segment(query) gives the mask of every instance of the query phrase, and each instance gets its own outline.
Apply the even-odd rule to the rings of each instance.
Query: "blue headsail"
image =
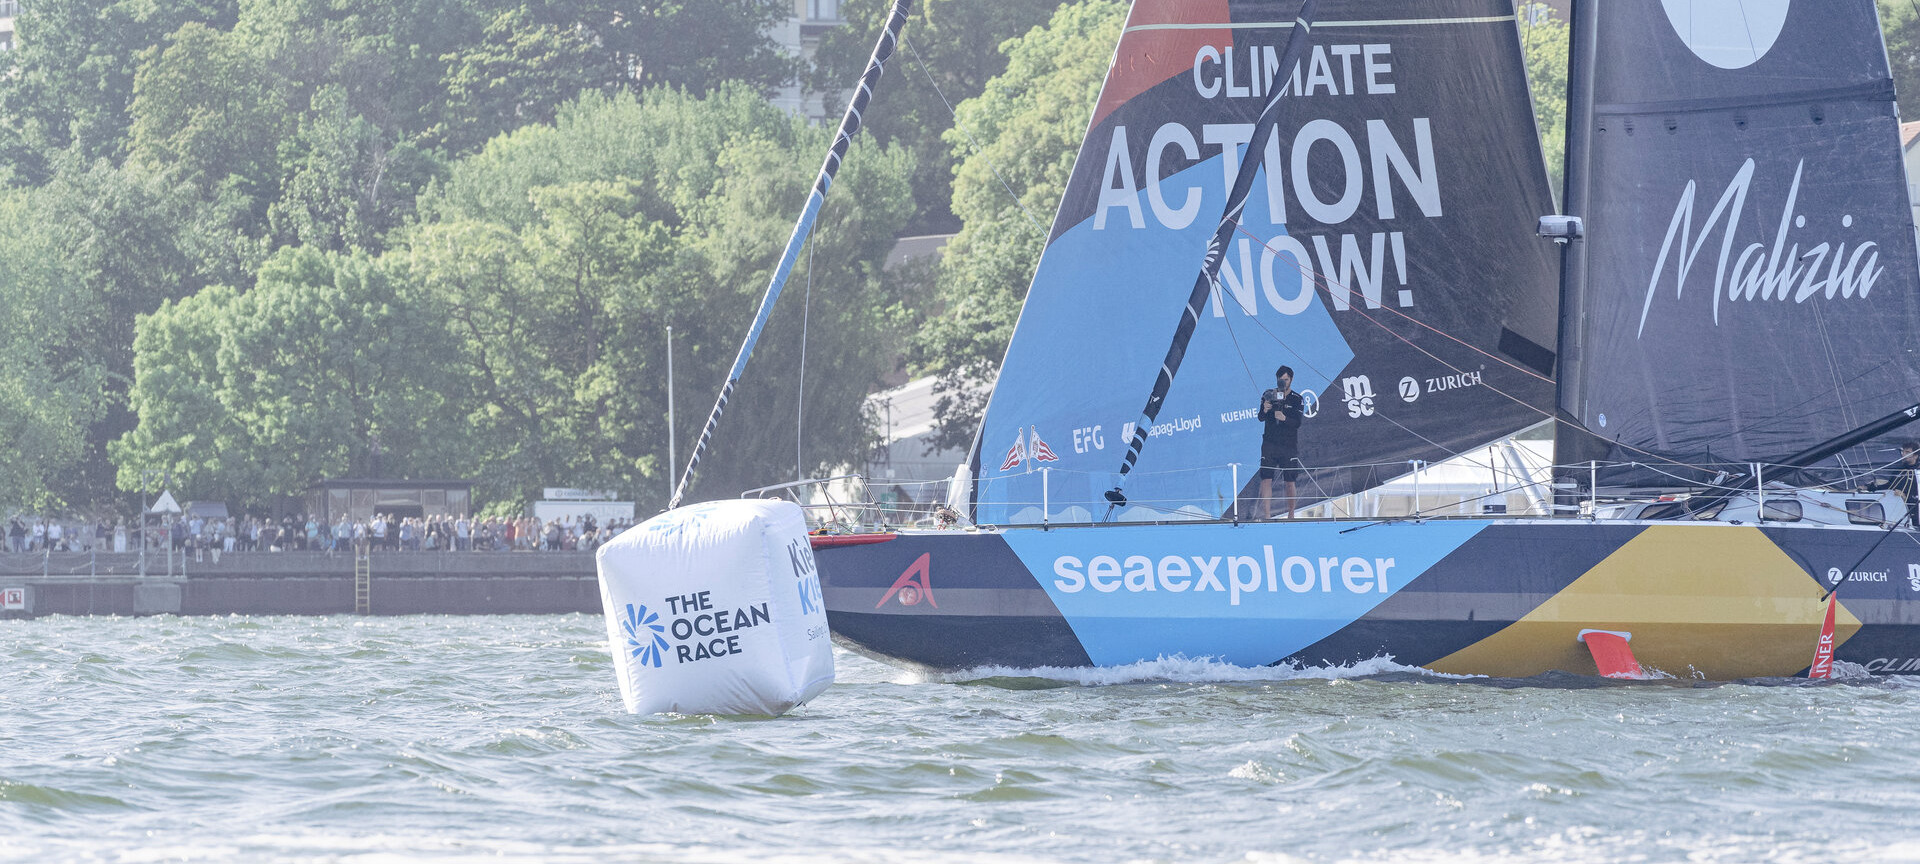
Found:
[[[1257,469],[1261,428],[1254,411],[1277,366],[1290,365],[1309,404],[1299,446],[1309,472],[1300,494],[1325,498],[1370,487],[1408,470],[1408,460],[1442,459],[1543,420],[1552,406],[1558,253],[1532,234],[1536,218],[1553,209],[1509,0],[1323,0],[1296,62],[1281,62],[1303,2],[1138,0],[1131,12],[983,422],[977,456],[976,519],[986,523],[1089,521],[1102,517],[1144,400],[1154,389],[1243,159],[1259,162],[1211,289],[1127,481],[1123,519],[1208,518],[1226,513]],[[1283,88],[1275,133],[1253,141],[1255,119]]]

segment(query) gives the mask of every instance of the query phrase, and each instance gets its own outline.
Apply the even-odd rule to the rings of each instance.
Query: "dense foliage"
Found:
[[[682,441],[697,427],[758,299],[828,141],[765,100],[800,72],[767,35],[792,14],[784,0],[629,0],[611,5],[555,0],[37,0],[24,6],[10,75],[0,78],[0,213],[11,239],[0,255],[0,428],[15,445],[0,479],[0,505],[50,506],[108,502],[152,468],[171,471],[179,494],[264,506],[322,476],[473,477],[485,500],[520,501],[543,485],[610,487],[651,503],[667,495],[664,327],[675,325]],[[874,346],[894,344],[904,316],[879,272],[895,228],[911,217],[911,155],[863,142],[821,218],[816,247],[793,278],[819,295],[777,313],[702,478],[708,495],[858,459],[870,442],[860,400],[894,361]],[[801,318],[811,315],[805,411],[832,418],[795,443]]]
[[[172,471],[180,494],[262,506],[325,476],[472,477],[484,503],[504,508],[546,485],[610,487],[652,505],[668,494],[665,328],[673,326],[681,453],[699,429],[805,194],[829,134],[777,111],[765,98],[797,80],[836,106],[865,60],[889,0],[843,0],[846,26],[826,31],[811,69],[782,53],[767,34],[793,25],[787,0],[81,0],[26,2],[0,84],[0,228],[0,430],[13,449],[0,470],[0,508],[114,501],[151,469]],[[860,397],[897,369],[941,376],[940,444],[967,444],[1008,339],[1126,12],[1124,0],[917,0],[905,43],[866,118],[866,126],[703,468],[706,497],[860,460],[871,440]],[[1564,131],[1567,27],[1525,3],[1522,33],[1548,167],[1558,177]],[[1920,91],[1920,5],[1879,0],[1894,76],[1907,115]],[[958,231],[933,274],[881,269],[894,236]]]
[[[950,204],[956,161],[975,152],[972,143],[946,134],[955,128],[954,112],[957,104],[980,95],[989,80],[1008,70],[1007,41],[1042,27],[1065,0],[914,0],[904,42],[864,118],[868,130],[882,142],[898,144],[913,153],[916,163],[913,186],[918,211],[899,233],[911,235],[959,231],[960,215]],[[847,89],[863,68],[893,0],[841,0],[840,12],[850,25],[824,34],[809,81],[833,105],[844,105]],[[1111,44],[1096,49],[1094,60],[1104,63],[1111,53]]]

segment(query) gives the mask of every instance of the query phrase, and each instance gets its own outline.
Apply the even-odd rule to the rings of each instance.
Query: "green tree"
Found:
[[[617,487],[650,504],[663,504],[674,474],[667,461],[665,328],[674,326],[680,442],[690,442],[731,361],[801,206],[830,134],[790,118],[744,87],[730,86],[704,98],[676,90],[588,97],[559,110],[555,125],[521,128],[459,163],[420,200],[421,221],[389,255],[406,255],[411,279],[436,298],[463,347],[458,362],[470,390],[477,468],[495,497],[515,497],[555,483]],[[720,494],[793,477],[802,318],[808,317],[808,360],[804,469],[845,464],[863,456],[873,434],[861,417],[863,400],[885,370],[903,327],[895,286],[881,277],[894,226],[911,210],[908,155],[862,140],[849,157],[819,220],[815,248],[803,259],[729,408],[700,476],[701,495]]]
[[[912,189],[920,208],[898,234],[952,233],[961,227],[951,203],[957,158],[972,153],[972,142],[942,137],[954,127],[953,106],[980,95],[988,81],[1008,68],[1001,44],[1045,24],[1065,0],[1005,0],[989,3],[972,0],[924,0],[915,4],[903,34],[908,42],[898,52],[862,121],[880,143],[905,147],[917,160]],[[845,0],[839,9],[849,24],[823,34],[809,77],[811,88],[826,95],[829,104],[843,106],[853,83],[862,72],[893,0]]]
[[[612,82],[604,80],[603,53],[593,43],[588,31],[561,21],[538,21],[528,7],[518,6],[499,12],[486,26],[479,42],[441,58],[446,64],[443,83],[446,93],[442,116],[427,136],[452,153],[468,153],[495,136],[527,124],[551,122],[558,107],[586,89],[611,89]]]
[[[229,186],[245,200],[263,205],[277,196],[278,167],[275,150],[293,128],[287,110],[287,82],[270,73],[268,60],[240,37],[190,22],[171,35],[166,45],[150,48],[135,81],[129,133],[129,159],[151,168],[164,169],[177,179],[193,184],[211,199]]]
[[[786,56],[769,36],[774,27],[791,19],[794,9],[790,0],[631,0],[615,10],[572,3],[551,2],[547,18],[564,10],[568,19],[591,34],[596,44],[603,46],[609,62],[605,65],[632,87],[670,86],[703,95],[736,81],[763,95],[793,80],[800,70],[796,59]]]
[[[1878,8],[1884,41],[1896,91],[1900,117],[1911,119],[1920,118],[1920,8],[1911,0],[1878,0]]]
[[[618,4],[617,8],[560,0],[491,4],[484,10],[479,33],[440,55],[443,102],[427,138],[453,154],[465,154],[494,136],[527,124],[550,121],[560,106],[586,89],[605,93],[659,86],[679,87],[700,96],[731,82],[742,83],[765,96],[796,78],[797,60],[784,54],[769,34],[793,15],[791,4],[782,0],[648,0]]]
[[[125,396],[132,372],[136,318],[170,299],[188,296],[213,279],[254,270],[257,247],[226,232],[227,218],[200,200],[193,188],[172,182],[166,175],[132,166],[116,168],[103,160],[85,164],[69,153],[56,162],[52,182],[32,191],[33,221],[0,252],[0,269],[47,273],[63,281],[54,295],[77,326],[49,333],[45,351],[94,368],[105,390],[84,434],[85,443],[77,462],[59,466],[56,496],[71,502],[106,500],[114,495],[114,470],[107,458],[106,445],[133,426]],[[11,291],[6,294],[10,306],[36,302],[24,296],[16,301]]]
[[[316,92],[312,112],[301,118],[299,131],[280,144],[276,160],[285,177],[280,181],[281,197],[268,210],[273,236],[280,242],[340,251],[351,249],[381,250],[385,235],[411,215],[418,193],[445,168],[433,152],[381,131],[363,116],[350,114],[343,91],[331,85]]]
[[[1045,224],[1062,196],[1128,9],[1114,0],[1085,0],[1060,8],[1046,26],[1005,44],[1007,71],[988,82],[981,95],[958,106],[956,127],[945,136],[950,143],[977,142],[979,147],[961,160],[954,173],[952,207],[964,225],[948,247],[940,278],[943,307],[934,311],[915,338],[915,357],[921,371],[937,374],[936,436],[938,447],[966,447],[985,407],[986,387],[994,378],[1046,238]]]
[[[1567,84],[1569,41],[1569,26],[1546,3],[1526,2],[1519,7],[1520,33],[1536,120],[1551,187],[1558,196],[1563,184],[1567,107]]]
[[[510,0],[249,0],[233,29],[233,37],[268,59],[274,75],[289,84],[288,113],[305,112],[321,88],[335,87],[344,95],[347,113],[364,117],[381,131],[407,137],[418,135],[441,119],[446,90],[441,80],[446,67],[444,57],[481,42],[486,22]]]
[[[0,437],[8,442],[8,457],[0,462],[0,508],[39,508],[75,500],[70,474],[87,450],[87,431],[103,414],[106,378],[104,365],[74,349],[87,343],[88,330],[101,318],[101,304],[68,269],[60,232],[47,230],[43,210],[46,192],[14,190],[0,194],[0,227],[9,239],[0,276],[0,296],[6,297],[6,315],[0,315],[0,355],[8,359],[0,371]]]
[[[186,494],[258,506],[305,490],[314,479],[344,476],[444,474],[462,463],[456,438],[446,437],[451,427],[444,383],[432,378],[448,348],[438,317],[406,293],[406,283],[392,279],[384,265],[363,255],[333,255],[310,249],[287,249],[264,264],[255,287],[243,293],[220,285],[164,305],[140,323],[131,403],[140,423],[111,447],[123,488],[137,487],[141,469],[168,469]]]
[[[19,48],[5,55],[15,74],[0,78],[0,112],[18,145],[15,163],[32,183],[45,181],[52,153],[74,147],[83,161],[121,158],[125,154],[136,73],[144,53],[187,22],[201,22],[216,28],[231,27],[239,12],[239,0],[34,0],[25,5],[15,22]]]
[[[654,467],[644,431],[654,412],[635,409],[632,392],[620,385],[630,367],[644,368],[644,359],[625,356],[645,342],[645,329],[658,317],[652,275],[668,269],[670,250],[665,228],[640,216],[629,182],[585,181],[527,190],[538,220],[516,232],[483,221],[461,220],[424,226],[410,237],[407,254],[413,280],[444,308],[451,335],[463,345],[459,360],[469,392],[470,422],[484,445],[480,459],[496,495],[515,495],[528,487],[565,481],[629,487]]]

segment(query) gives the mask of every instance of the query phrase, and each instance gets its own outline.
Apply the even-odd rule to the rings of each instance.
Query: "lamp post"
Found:
[[[164,478],[166,474],[156,469],[141,469],[141,504],[139,520],[139,576],[143,579],[147,577],[147,548],[148,542],[147,519],[150,509],[148,501],[148,487],[155,478]]]

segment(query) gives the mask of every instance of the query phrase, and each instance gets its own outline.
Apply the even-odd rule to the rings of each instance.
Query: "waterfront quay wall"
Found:
[[[222,554],[220,562],[185,560],[175,551],[170,574],[164,551],[148,551],[145,577],[141,577],[138,553],[0,554],[0,619],[55,615],[322,615],[356,613],[356,563],[351,553],[265,552]],[[589,552],[374,552],[370,559],[368,614],[550,614],[601,611],[594,555]]]

